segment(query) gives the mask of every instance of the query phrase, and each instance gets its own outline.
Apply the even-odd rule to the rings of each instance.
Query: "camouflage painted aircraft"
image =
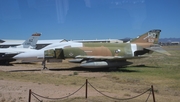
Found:
[[[52,58],[61,59],[66,59],[70,58],[73,60],[69,60],[70,62],[77,63],[81,63],[80,65],[81,67],[90,68],[94,68],[113,67],[119,67],[126,66],[131,64],[133,63],[126,60],[133,59],[137,59],[147,57],[149,56],[147,55],[153,53],[151,52],[156,52],[168,55],[170,55],[169,53],[164,50],[158,45],[158,41],[160,34],[161,30],[157,30],[159,29],[155,30],[151,30],[148,32],[132,40],[128,43],[82,43],[82,46],[80,47],[65,47],[63,48],[46,50],[44,54],[46,59],[54,59]]]

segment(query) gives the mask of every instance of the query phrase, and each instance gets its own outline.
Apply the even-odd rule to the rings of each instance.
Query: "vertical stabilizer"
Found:
[[[42,35],[39,33],[34,33],[36,34],[32,34],[32,35],[29,39],[25,40],[26,41],[21,44],[22,45],[17,46],[19,49],[19,47],[24,48],[36,48],[36,44],[38,40],[38,38]]]
[[[163,54],[170,55],[170,54],[159,46],[158,43],[161,30],[157,29],[153,30],[151,30],[148,32],[140,36],[139,36],[136,38],[130,41],[132,42],[130,43],[134,43],[140,46],[149,51],[161,53]]]
[[[151,30],[148,32],[140,36],[139,36],[136,38],[132,40],[131,39],[131,43],[135,43],[139,44],[137,43],[151,44],[158,44],[158,42],[161,30],[157,29],[153,30]]]

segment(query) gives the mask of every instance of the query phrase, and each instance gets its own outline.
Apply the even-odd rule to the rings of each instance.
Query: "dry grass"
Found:
[[[32,82],[42,84],[53,84],[57,86],[60,85],[65,85],[71,87],[79,87],[84,83],[87,78],[91,84],[101,91],[109,95],[120,98],[124,98],[131,97],[143,92],[148,89],[152,85],[154,85],[156,96],[156,100],[159,102],[178,102],[180,99],[180,79],[179,81],[180,75],[180,46],[172,46],[170,47],[165,47],[166,50],[171,53],[171,56],[168,56],[156,53],[152,54],[152,57],[149,58],[133,60],[134,64],[125,68],[121,68],[115,71],[110,71],[106,69],[87,69],[75,67],[76,68],[70,68],[73,66],[78,66],[75,64],[69,64],[66,60],[62,63],[51,63],[46,65],[52,70],[50,71],[38,71],[34,70],[26,71],[19,71],[17,70],[13,72],[8,72],[0,71],[0,80],[13,80],[27,82]],[[118,102],[118,100],[113,100],[105,97],[97,93],[96,92],[97,96],[88,96],[88,99],[86,99],[82,96],[83,97],[70,97],[62,101],[65,102]],[[40,64],[15,64],[15,66],[28,67],[32,67],[40,69],[41,68]],[[146,95],[127,102],[145,101],[147,97],[147,93]],[[0,101],[3,102],[4,98]],[[89,90],[93,90],[91,87]],[[4,97],[1,95],[0,93],[0,97]],[[152,97],[149,99],[152,100]],[[125,102],[127,101],[122,101]]]

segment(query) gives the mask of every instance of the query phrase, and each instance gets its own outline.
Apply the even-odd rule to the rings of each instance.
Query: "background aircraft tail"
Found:
[[[137,43],[151,44],[158,44],[158,42],[161,30],[157,29],[155,30],[150,30],[150,31],[145,33],[145,34],[142,35],[137,37],[137,38],[131,40],[130,42],[132,43],[136,43],[139,44]]]
[[[29,39],[25,40],[26,41],[21,44],[22,45],[20,45],[16,47],[27,48],[36,48],[36,44],[38,40],[38,38],[39,38],[41,34],[39,33],[34,33],[36,34],[32,34],[32,35]]]

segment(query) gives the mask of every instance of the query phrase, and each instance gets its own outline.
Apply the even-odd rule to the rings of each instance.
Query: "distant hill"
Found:
[[[167,43],[165,42],[180,42],[180,38],[161,38],[160,37],[159,42]]]

